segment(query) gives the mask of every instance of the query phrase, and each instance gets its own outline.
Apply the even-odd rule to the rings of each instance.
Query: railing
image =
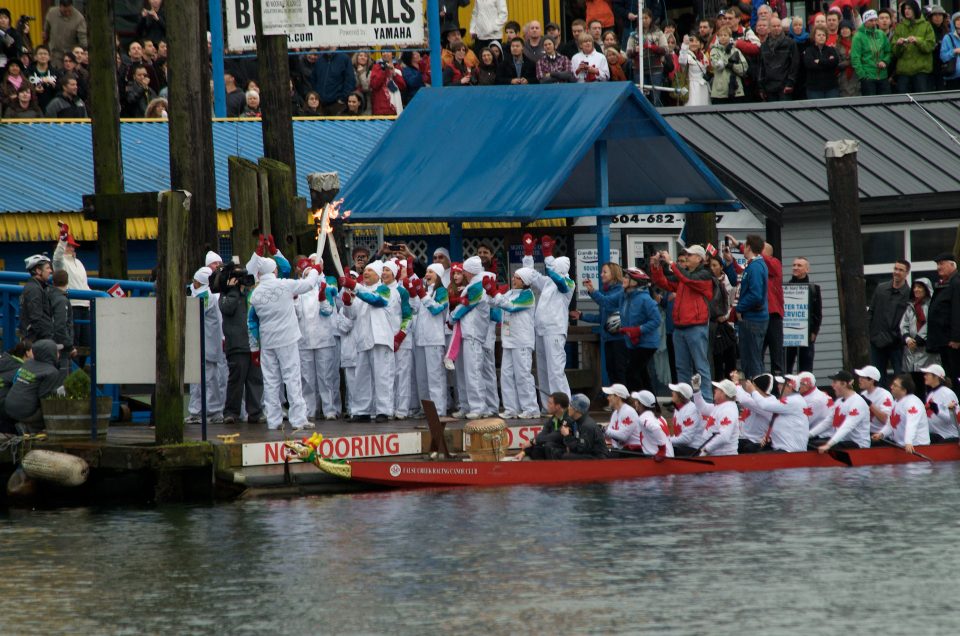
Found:
[[[149,296],[155,294],[155,284],[150,282],[112,279],[98,278],[88,278],[88,284],[92,290],[98,290],[106,292],[118,283],[121,288],[128,296],[135,297]],[[31,277],[27,272],[5,271],[0,271],[0,283],[6,283],[17,284],[26,282]]]

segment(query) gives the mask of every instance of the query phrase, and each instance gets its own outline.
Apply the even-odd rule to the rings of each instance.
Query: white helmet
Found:
[[[30,272],[38,266],[44,263],[51,263],[50,258],[44,254],[36,254],[25,259],[25,267],[26,271]]]

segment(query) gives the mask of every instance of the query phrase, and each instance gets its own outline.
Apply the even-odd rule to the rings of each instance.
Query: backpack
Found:
[[[718,279],[711,275],[711,279],[713,284],[713,297],[708,303],[710,319],[712,322],[716,322],[718,318],[725,316],[729,313],[729,300]]]

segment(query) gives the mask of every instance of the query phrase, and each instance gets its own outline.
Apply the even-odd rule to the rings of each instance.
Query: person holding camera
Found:
[[[221,276],[225,276],[225,289],[220,295],[218,303],[222,318],[222,328],[224,339],[224,349],[227,361],[228,375],[224,413],[224,424],[234,424],[241,419],[241,403],[245,407],[248,423],[259,423],[262,418],[263,379],[260,367],[252,362],[250,352],[249,333],[247,321],[249,306],[249,296],[255,282],[252,277],[241,268],[236,267],[231,263],[221,270]]]
[[[907,304],[900,322],[900,330],[904,345],[904,355],[903,370],[913,375],[917,386],[923,387],[923,368],[940,363],[940,357],[937,353],[928,352],[926,346],[929,308],[933,292],[932,282],[927,278],[918,278],[913,282],[911,301]]]
[[[203,306],[203,328],[204,360],[206,383],[206,404],[202,401],[201,385],[197,384],[190,385],[190,398],[188,408],[189,415],[185,423],[198,425],[201,421],[201,410],[206,411],[211,423],[221,423],[223,419],[227,370],[227,365],[222,342],[223,336],[219,303],[220,294],[213,291],[210,287],[210,279],[213,273],[211,268],[205,266],[198,269],[193,276],[191,295],[199,300]]]
[[[394,65],[393,58],[393,52],[385,49],[381,54],[381,60],[373,66],[370,75],[370,90],[372,114],[390,116],[401,115],[403,108],[401,92],[406,90],[406,85],[401,69]]]

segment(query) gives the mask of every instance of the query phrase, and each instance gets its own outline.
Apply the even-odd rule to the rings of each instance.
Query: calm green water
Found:
[[[960,629],[957,586],[960,571],[958,466],[910,466],[685,476],[579,487],[389,493],[275,501],[251,501],[208,507],[40,511],[11,510],[0,515],[0,634],[226,634],[437,633],[902,634],[956,634]]]

